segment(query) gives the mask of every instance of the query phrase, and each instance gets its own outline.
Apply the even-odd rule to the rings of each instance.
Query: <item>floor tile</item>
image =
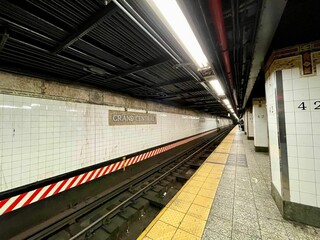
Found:
[[[197,218],[203,220],[207,220],[209,212],[210,212],[210,208],[203,207],[196,204],[192,204],[189,209],[187,213],[189,215]]]
[[[176,210],[180,212],[185,213],[187,212],[192,203],[193,202],[188,202],[177,198],[170,206],[170,208]]]
[[[199,219],[192,216],[186,215],[179,227],[180,229],[185,231],[189,233],[198,237],[201,237],[204,229],[205,227],[206,221],[202,220]]]
[[[211,198],[206,197],[198,195],[197,195],[193,202],[193,203],[198,205],[201,206],[208,208],[211,208],[213,201],[213,199]]]
[[[206,228],[218,233],[224,236],[231,238],[232,228],[232,220],[227,220],[222,218],[216,217],[212,217],[214,218],[210,218],[207,223]]]
[[[180,229],[178,229],[172,239],[175,240],[200,240],[200,238],[193,235],[187,232]]]
[[[160,221],[164,222],[171,225],[175,227],[178,227],[182,221],[183,217],[184,219],[185,214],[175,210],[168,208],[160,218]]]
[[[206,229],[202,237],[202,240],[229,240],[232,238],[223,235],[219,233],[209,230],[211,229]]]
[[[147,237],[151,238],[151,239],[171,240],[174,235],[176,231],[176,228],[172,226],[161,221],[158,221],[147,234]]]

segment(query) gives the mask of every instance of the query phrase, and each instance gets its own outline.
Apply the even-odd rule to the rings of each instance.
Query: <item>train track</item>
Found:
[[[133,179],[128,179],[111,190],[110,189],[96,198],[79,205],[63,216],[51,219],[47,222],[45,227],[39,226],[26,232],[22,233],[15,237],[17,239],[47,239],[51,240],[78,239],[119,239],[124,240],[137,238],[143,230],[179,190],[214,149],[232,128],[226,128],[217,132],[214,138],[199,144],[185,152],[175,156],[147,171],[142,172]]]

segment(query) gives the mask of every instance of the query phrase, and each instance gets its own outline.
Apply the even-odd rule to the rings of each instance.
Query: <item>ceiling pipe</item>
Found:
[[[227,77],[229,85],[231,91],[229,91],[235,95],[234,88],[233,80],[230,61],[228,50],[227,40],[226,35],[224,20],[222,8],[221,0],[209,0],[209,7],[211,15],[215,30],[217,34],[218,40],[222,53],[224,63],[227,75]],[[232,96],[233,97],[235,102],[237,103],[237,101],[236,96]]]

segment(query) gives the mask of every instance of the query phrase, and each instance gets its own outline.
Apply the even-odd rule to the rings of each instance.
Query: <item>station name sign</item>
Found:
[[[133,112],[123,111],[109,110],[109,125],[113,126],[118,125],[138,125],[151,124],[155,124],[157,123],[156,114],[144,113]]]

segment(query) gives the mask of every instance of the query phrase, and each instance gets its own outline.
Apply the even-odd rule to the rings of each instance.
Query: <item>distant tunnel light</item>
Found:
[[[152,0],[152,1],[170,26],[186,49],[189,53],[200,69],[201,68],[208,67],[208,61],[202,50],[200,45],[195,36],[188,22],[176,1],[177,0]]]
[[[209,82],[218,96],[224,96],[225,94],[221,86],[219,81],[217,79],[213,80],[209,81]]]

